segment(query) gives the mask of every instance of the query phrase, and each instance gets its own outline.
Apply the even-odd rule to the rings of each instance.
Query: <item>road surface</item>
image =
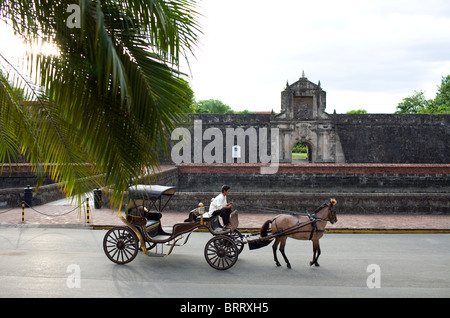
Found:
[[[273,261],[271,246],[251,251],[246,246],[235,266],[226,271],[217,271],[207,264],[203,255],[206,242],[212,237],[209,233],[193,233],[188,243],[182,247],[176,247],[172,254],[165,258],[148,257],[140,253],[134,261],[127,265],[117,265],[108,260],[103,251],[102,243],[106,230],[27,227],[0,227],[0,297],[128,297],[221,298],[273,298],[338,297],[450,297],[450,236],[445,234],[327,234],[320,240],[322,252],[319,261],[321,267],[309,267],[312,256],[312,242],[289,240],[285,249],[293,268],[277,267]]]

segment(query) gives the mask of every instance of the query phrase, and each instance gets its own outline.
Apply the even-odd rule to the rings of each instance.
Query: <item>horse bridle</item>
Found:
[[[328,221],[333,224],[337,221],[335,209],[332,209],[332,205],[331,207],[328,203],[324,204],[328,207],[328,214],[326,218],[318,218],[314,215],[316,214],[308,214],[308,216],[310,219],[311,221],[311,218],[314,218],[314,221],[320,220],[323,221]],[[331,217],[330,219],[330,215],[331,213]]]

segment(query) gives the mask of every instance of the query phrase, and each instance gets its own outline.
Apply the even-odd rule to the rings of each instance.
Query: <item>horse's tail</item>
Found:
[[[266,237],[268,233],[269,225],[274,221],[272,220],[267,220],[262,226],[260,230],[260,236],[262,237]]]

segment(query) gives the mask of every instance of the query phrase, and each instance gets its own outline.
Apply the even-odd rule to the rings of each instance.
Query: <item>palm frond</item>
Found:
[[[1,18],[11,20],[15,31],[31,42],[38,38],[42,38],[57,45],[60,54],[51,56],[29,53],[28,60],[36,63],[29,66],[29,75],[36,75],[36,83],[42,88],[44,100],[41,96],[37,103],[25,105],[22,110],[25,121],[18,124],[27,128],[19,135],[13,135],[8,125],[3,130],[8,136],[0,146],[0,159],[4,162],[10,161],[9,155],[15,148],[28,149],[30,162],[36,167],[41,166],[57,182],[61,183],[67,195],[80,194],[88,190],[93,185],[112,187],[115,202],[119,203],[122,191],[128,187],[130,178],[138,177],[143,166],[155,167],[159,164],[158,150],[165,147],[165,137],[169,131],[185,123],[188,119],[184,112],[188,105],[192,92],[177,69],[180,58],[187,51],[192,51],[198,40],[200,28],[197,22],[198,13],[195,1],[180,0],[166,1],[161,0],[121,1],[79,0],[81,28],[70,29],[66,25],[66,7],[74,1],[4,1],[0,3]],[[2,94],[0,86],[0,99],[2,110],[11,107],[6,94]],[[2,132],[2,124],[7,118],[0,118],[0,135]]]

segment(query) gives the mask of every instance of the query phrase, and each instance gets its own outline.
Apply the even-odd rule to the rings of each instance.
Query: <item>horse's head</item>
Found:
[[[332,224],[336,223],[337,222],[337,218],[335,208],[336,203],[337,205],[337,200],[331,198],[329,203],[325,203],[314,212],[316,216],[323,220],[328,221]]]
[[[337,218],[336,214],[335,205],[337,204],[337,200],[335,199],[330,199],[330,203],[328,206],[328,218],[331,224],[333,224],[337,222]]]

